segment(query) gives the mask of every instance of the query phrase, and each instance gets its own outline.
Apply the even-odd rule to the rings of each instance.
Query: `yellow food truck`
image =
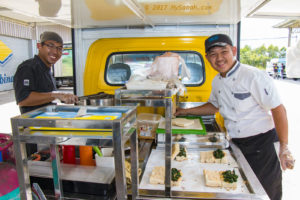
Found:
[[[30,183],[35,182],[39,183],[42,191],[53,191],[48,195],[59,199],[65,198],[86,199],[99,198],[110,199],[149,199],[269,199],[264,190],[240,151],[228,138],[220,115],[187,117],[195,122],[193,128],[181,126],[182,120],[178,122],[179,128],[172,125],[172,115],[177,107],[188,108],[206,103],[210,95],[212,81],[217,73],[206,60],[204,42],[211,34],[222,33],[229,35],[232,39],[234,46],[239,47],[240,19],[267,1],[259,0],[250,1],[242,0],[94,0],[51,1],[36,1],[33,6],[29,1],[22,2],[11,1],[1,5],[21,11],[24,6],[28,13],[70,27],[72,37],[74,93],[81,97],[77,106],[51,106],[13,118],[12,123],[19,177],[21,199],[31,199]],[[139,85],[140,89],[129,89],[126,85],[133,77],[144,74],[145,70],[149,70],[155,59],[168,52],[174,53],[182,58],[190,74],[190,78],[178,78],[185,89],[180,95],[174,86],[151,90],[151,84]],[[113,147],[114,157],[114,164],[95,166],[83,166],[60,163],[58,156],[60,145]],[[50,144],[51,156],[48,161],[26,161],[23,145],[27,142]],[[236,174],[234,183],[230,184],[220,181],[216,183],[206,178],[214,176],[212,170],[233,170],[229,173]],[[206,153],[217,149],[227,157],[214,159]],[[94,115],[106,113],[105,117],[79,118],[87,114]],[[66,113],[74,113],[65,119],[56,114]],[[45,29],[41,25],[35,27],[37,34]],[[182,62],[178,67],[180,74],[184,69]],[[171,181],[173,174],[183,177]],[[179,156],[174,151],[180,151],[183,155]],[[109,115],[115,118],[105,119]],[[97,155],[93,158],[97,163]],[[34,7],[28,9],[29,4]]]

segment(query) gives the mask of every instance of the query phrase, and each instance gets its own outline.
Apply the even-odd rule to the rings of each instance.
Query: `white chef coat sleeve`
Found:
[[[217,108],[219,108],[218,99],[217,101],[216,89],[215,89],[216,87],[214,85],[214,80],[212,84],[212,89],[208,102],[215,106]]]
[[[281,100],[276,87],[273,81],[273,79],[267,74],[262,72],[257,74],[256,75],[252,82],[251,87],[251,93],[256,100],[260,106],[266,110],[269,110],[275,108],[281,104]]]

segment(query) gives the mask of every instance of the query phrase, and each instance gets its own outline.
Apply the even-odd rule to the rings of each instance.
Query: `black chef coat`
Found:
[[[51,69],[43,63],[39,56],[35,55],[34,58],[25,61],[19,65],[15,74],[14,79],[14,86],[16,101],[18,103],[22,101],[28,97],[31,92],[51,92],[57,90],[54,78],[51,74]],[[53,104],[52,102],[44,104],[35,106],[20,106],[20,110],[22,114],[38,108],[49,104]]]

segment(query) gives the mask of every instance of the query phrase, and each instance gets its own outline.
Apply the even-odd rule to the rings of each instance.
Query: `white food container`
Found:
[[[105,167],[114,168],[115,164],[114,166],[114,157],[112,156],[113,148],[102,148],[101,151],[103,155],[101,158],[98,154],[95,154],[96,166]]]

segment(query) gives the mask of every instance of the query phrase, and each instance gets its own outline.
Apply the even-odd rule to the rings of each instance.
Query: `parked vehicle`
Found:
[[[300,40],[295,44],[297,45],[292,46],[287,49],[287,55],[286,53],[287,60],[286,65],[287,77],[292,79],[297,80],[300,78],[300,57]]]
[[[267,63],[266,68],[266,72],[271,76],[275,78],[283,78],[283,79],[287,77],[286,74],[286,58],[273,58],[268,62]]]

